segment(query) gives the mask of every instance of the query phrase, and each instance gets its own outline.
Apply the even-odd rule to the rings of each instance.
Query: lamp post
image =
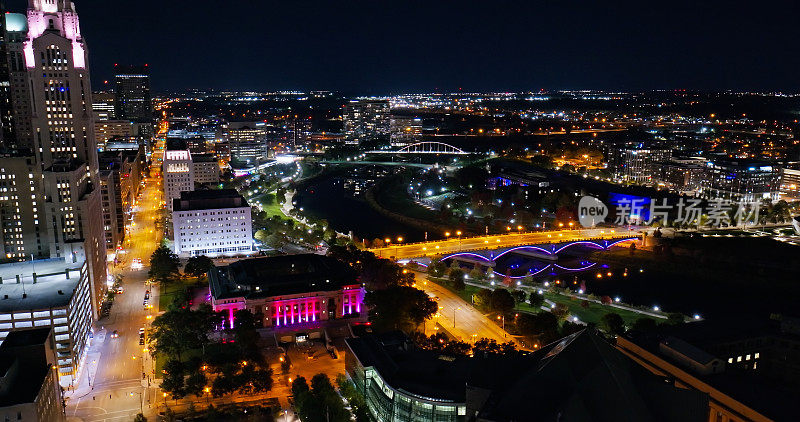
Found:
[[[132,396],[135,394],[139,394],[140,400],[139,399],[140,409],[140,413],[143,413],[143,397],[142,392],[132,392],[131,391],[130,396]]]

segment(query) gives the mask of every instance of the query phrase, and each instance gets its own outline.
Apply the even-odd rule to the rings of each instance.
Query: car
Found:
[[[121,286],[116,288],[116,293],[119,294],[125,293],[124,292],[124,288]]]
[[[145,343],[145,341],[144,337],[140,337],[139,341],[139,345],[144,345]]]
[[[111,334],[111,338],[118,338],[119,336],[119,334],[117,330],[114,330]]]
[[[141,269],[143,266],[141,258],[135,258],[132,260],[131,267],[133,269]]]

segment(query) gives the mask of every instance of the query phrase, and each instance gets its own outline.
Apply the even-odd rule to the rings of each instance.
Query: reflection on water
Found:
[[[364,192],[371,187],[381,178],[388,174],[389,170],[375,166],[357,166],[344,172],[318,178],[314,183],[299,191],[296,197],[298,204],[307,213],[317,218],[326,219],[336,231],[347,233],[351,231],[358,237],[364,239],[379,239],[403,237],[406,242],[423,241],[425,232],[387,218],[371,208],[363,198]]]

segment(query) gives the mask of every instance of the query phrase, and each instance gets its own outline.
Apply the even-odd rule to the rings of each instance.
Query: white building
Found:
[[[164,155],[163,164],[163,180],[164,198],[167,208],[171,212],[173,209],[173,200],[180,197],[181,192],[194,191],[194,168],[191,155],[185,141],[177,140],[169,140],[167,143],[167,148]]]
[[[250,206],[242,196],[232,189],[223,190],[204,190],[180,193],[180,198],[173,200],[172,218],[174,241],[174,253],[185,256],[205,255],[210,257],[228,255],[245,255],[253,252],[253,238]]]
[[[73,381],[80,363],[87,350],[92,320],[92,310],[89,291],[90,283],[86,261],[68,262],[61,258],[39,260],[4,264],[0,265],[0,341],[4,340],[11,331],[42,327],[53,327],[56,349],[59,380],[62,386],[69,386]]]

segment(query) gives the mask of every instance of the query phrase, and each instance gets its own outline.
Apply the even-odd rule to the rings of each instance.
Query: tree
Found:
[[[613,334],[623,334],[625,330],[623,318],[619,314],[611,312],[602,316],[600,320],[600,328],[608,333]]]
[[[482,338],[476,341],[472,348],[473,354],[477,356],[504,355],[516,354],[516,347],[512,342],[498,343],[493,339]]]
[[[655,330],[657,326],[656,321],[652,318],[647,317],[638,318],[632,325],[630,329],[640,332],[651,332]]]
[[[152,253],[150,261],[150,268],[148,274],[149,277],[161,282],[166,282],[179,274],[179,270],[180,262],[178,256],[171,251],[168,247],[161,245]]]
[[[469,278],[477,282],[485,281],[486,277],[486,273],[480,269],[481,268],[477,266],[469,272]]]
[[[185,394],[185,382],[184,380],[185,372],[183,364],[179,360],[171,359],[164,365],[164,376],[160,385],[161,389],[171,394],[173,398],[177,399],[183,397]]]
[[[196,370],[191,373],[185,381],[185,393],[194,395],[199,397],[204,393],[204,389],[207,383],[207,379],[205,375],[200,371]]]
[[[208,341],[208,334],[221,323],[221,315],[213,312],[209,304],[201,304],[196,311],[188,308],[172,308],[154,319],[150,336],[152,344],[151,348],[154,354],[160,353],[177,360],[181,359],[182,354],[188,350],[202,348]]]
[[[391,330],[402,329],[409,331],[416,327],[435,314],[438,310],[438,304],[423,291],[409,286],[393,286],[386,289],[370,291],[366,294],[365,303],[370,308],[370,319],[375,330]]]
[[[487,310],[491,308],[491,301],[492,291],[488,289],[480,289],[477,293],[473,295],[472,300],[475,306],[481,309]]]
[[[442,262],[437,260],[433,260],[428,268],[428,274],[433,277],[442,277],[447,269],[446,265]]]
[[[551,313],[559,320],[564,320],[569,314],[569,310],[568,306],[562,303],[556,303],[555,307],[551,308]]]
[[[685,320],[684,315],[680,313],[670,313],[668,314],[667,323],[675,325],[680,324],[684,322]]]
[[[524,335],[535,335],[548,341],[556,338],[558,333],[558,319],[552,314],[548,312],[541,312],[537,314],[522,313],[515,319],[518,331]]]
[[[184,268],[184,273],[197,277],[205,276],[214,266],[213,261],[208,257],[204,255],[189,257]]]
[[[451,269],[448,278],[451,284],[455,290],[460,291],[465,288],[464,278],[465,272],[459,268],[460,269]]]
[[[135,417],[133,421],[136,422],[147,422],[147,418],[141,413],[138,413]]]
[[[513,299],[514,298],[516,303],[521,303],[525,301],[527,295],[526,295],[524,291],[520,290],[516,290],[512,292]]]
[[[529,296],[528,299],[528,303],[533,307],[537,309],[539,309],[544,303],[544,299],[543,295],[536,293],[538,292],[532,291]]]
[[[498,288],[492,291],[490,302],[490,307],[492,311],[502,314],[505,314],[513,310],[515,305],[515,301],[511,294],[508,290],[502,288]]]

